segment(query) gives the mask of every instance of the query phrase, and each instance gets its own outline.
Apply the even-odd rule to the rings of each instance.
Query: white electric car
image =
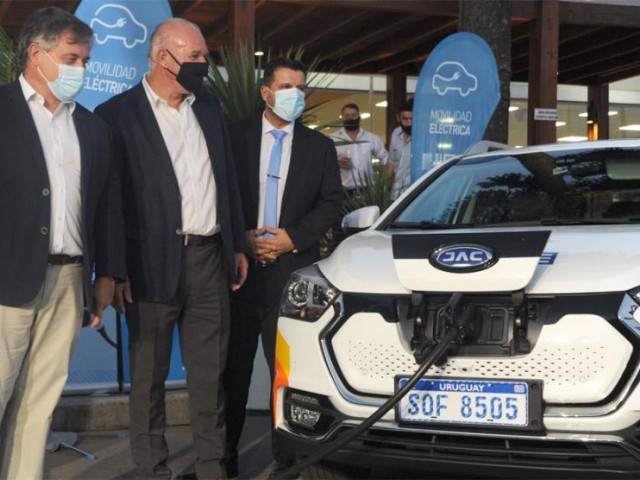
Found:
[[[393,466],[419,471],[487,474],[492,476],[640,478],[640,190],[640,139],[539,146],[462,156],[436,168],[415,184],[378,219],[377,206],[354,211],[344,219],[346,228],[371,227],[346,239],[329,258],[293,274],[283,294],[278,328],[274,411],[275,431],[285,450],[302,458],[323,451],[343,439],[402,388],[406,391],[390,410],[363,433],[326,456],[329,460],[361,466]],[[422,376],[413,373],[431,365]]]

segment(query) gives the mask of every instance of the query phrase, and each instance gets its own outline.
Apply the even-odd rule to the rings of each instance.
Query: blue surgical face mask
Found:
[[[49,54],[44,49],[42,50],[58,67],[58,75],[56,79],[49,81],[37,66],[38,70],[47,83],[48,87],[56,98],[63,102],[71,101],[76,97],[81,90],[83,86],[85,75],[85,71],[84,67],[66,65],[62,64],[57,64]]]
[[[275,103],[272,109],[273,113],[282,119],[288,122],[292,122],[301,116],[305,108],[305,96],[303,92],[294,86],[293,88],[283,89],[273,92],[275,96]]]

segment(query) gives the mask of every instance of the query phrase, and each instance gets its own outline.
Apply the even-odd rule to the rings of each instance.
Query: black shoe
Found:
[[[170,469],[164,464],[160,464],[153,469],[153,470],[138,466],[133,473],[133,478],[141,480],[144,479],[169,479],[172,477],[172,473]]]
[[[238,460],[237,453],[223,460],[223,464],[225,468],[227,477],[229,479],[234,479],[238,477]]]
[[[296,471],[290,474],[282,475],[288,470],[295,465],[295,461],[293,459],[289,459],[284,461],[276,461],[268,477],[269,480],[273,480],[276,479],[281,480],[296,479],[300,477],[300,473]]]
[[[197,480],[197,476],[195,470],[191,469],[190,470],[186,470],[184,471],[176,477],[177,479],[178,480]]]

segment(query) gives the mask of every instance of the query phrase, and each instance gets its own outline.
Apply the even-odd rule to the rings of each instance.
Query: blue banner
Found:
[[[94,43],[91,53],[91,59],[86,66],[87,72],[84,88],[77,98],[79,103],[91,110],[113,96],[132,87],[141,81],[142,77],[148,70],[148,63],[147,59],[150,37],[158,24],[172,15],[168,0],[82,0],[74,14],[94,29]]]
[[[414,98],[412,146],[411,177],[412,182],[434,167],[462,153],[475,143],[481,140],[487,125],[500,99],[500,86],[495,56],[487,44],[480,36],[467,32],[460,32],[446,38],[431,52],[420,73]]]

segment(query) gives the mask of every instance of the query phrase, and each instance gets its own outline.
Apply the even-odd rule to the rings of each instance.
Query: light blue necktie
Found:
[[[273,130],[269,132],[275,137],[275,142],[272,148],[268,167],[265,196],[264,211],[264,226],[271,227],[278,227],[277,211],[278,205],[278,188],[283,139],[287,132],[280,130]],[[265,237],[271,237],[274,235],[266,234]]]

